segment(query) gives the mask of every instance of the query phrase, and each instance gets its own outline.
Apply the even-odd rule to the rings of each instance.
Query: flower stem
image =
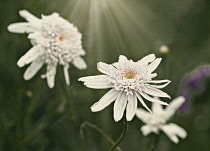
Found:
[[[72,123],[75,127],[79,127],[79,120],[76,113],[75,109],[74,98],[73,89],[69,86],[66,85],[66,83],[64,83],[62,78],[61,74],[58,75],[59,81],[59,87],[61,95],[62,101],[63,101],[61,105],[61,109],[63,106],[65,111],[65,107],[66,105],[67,109],[70,113],[70,119],[72,122]]]
[[[118,140],[116,142],[109,150],[109,151],[113,151],[120,143],[123,139],[124,138],[128,128],[128,120],[127,122],[126,117],[124,117],[124,126],[123,131],[120,136]]]
[[[87,121],[85,121],[81,126],[80,132],[83,137],[83,129],[86,125],[94,129],[99,132],[102,136],[104,136],[107,140],[108,141],[113,145],[116,143],[101,129],[96,125],[93,124]],[[119,151],[123,151],[122,150],[119,146],[115,148]]]
[[[154,135],[153,144],[151,147],[151,151],[158,151],[158,147],[159,139],[159,135]]]

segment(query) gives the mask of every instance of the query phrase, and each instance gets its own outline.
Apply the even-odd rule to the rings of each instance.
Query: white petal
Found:
[[[133,118],[135,114],[137,107],[137,99],[136,95],[128,95],[128,101],[126,109],[126,117],[127,121],[131,121]]]
[[[170,96],[166,93],[160,90],[153,87],[147,86],[149,87],[145,87],[145,89],[143,89],[144,92],[150,95],[159,97],[163,97],[170,98]]]
[[[176,124],[172,123],[168,124],[173,128],[173,130],[176,134],[178,136],[181,138],[183,138],[183,139],[187,137],[187,132],[181,127]]]
[[[146,93],[142,92],[139,91],[139,92],[141,95],[142,96],[147,100],[155,103],[159,103],[163,105],[169,105],[167,103],[153,98],[147,95]]]
[[[84,49],[80,49],[80,55],[84,56],[86,53]]]
[[[151,73],[157,68],[160,63],[162,59],[160,58],[156,58],[158,59],[155,59],[152,63],[148,65],[148,72]]]
[[[113,66],[102,62],[98,62],[97,65],[97,69],[102,73],[109,75],[110,74],[110,70]]]
[[[126,68],[127,66],[128,60],[125,56],[121,55],[119,57],[118,63],[118,67],[121,68]]]
[[[24,79],[26,80],[30,80],[41,68],[44,64],[44,61],[39,59],[36,60],[31,63],[31,64],[26,70],[24,74]]]
[[[36,43],[41,43],[45,40],[44,39],[41,32],[32,32],[34,33],[30,33],[28,36],[28,38],[32,40],[36,40]]]
[[[162,129],[167,136],[168,136],[171,141],[177,144],[179,141],[177,136],[169,131],[168,130],[166,127],[168,125],[164,126],[163,125]]]
[[[56,73],[56,69],[57,65],[55,64],[49,64],[48,63],[46,76],[48,85],[50,88],[53,88],[54,86],[55,77]]]
[[[183,128],[178,125],[172,123],[169,125],[173,125],[176,132],[176,135],[183,139],[187,137],[187,133]]]
[[[156,73],[152,73],[151,75],[150,73],[150,77],[151,79],[156,77],[158,75]]]
[[[83,84],[90,88],[98,89],[102,89],[111,88],[113,87],[113,83],[109,82],[109,77],[105,75],[100,75],[96,76],[93,76],[83,77],[79,79],[79,81],[83,81],[85,83]]]
[[[69,72],[68,73],[69,65],[65,65],[64,68],[64,74],[65,80],[67,85],[70,85]]]
[[[162,83],[167,83],[172,81],[166,80],[152,80],[150,81],[145,81],[148,83],[153,83],[157,84]]]
[[[9,25],[7,29],[8,29],[8,31],[15,33],[30,33],[36,31],[37,29],[29,23],[24,23],[26,22],[22,23],[14,23]]]
[[[118,62],[120,63],[121,61],[122,63],[128,60],[126,56],[122,55],[120,55],[119,58]]]
[[[95,75],[97,76],[92,76],[82,77],[78,79],[78,81],[87,82],[94,82],[95,80],[100,81],[107,81],[108,83],[109,77],[106,75]]]
[[[184,129],[177,125],[172,123],[170,123],[170,124],[162,126],[161,128],[171,140],[172,141],[175,143],[178,143],[179,141],[177,136],[182,137],[180,138],[185,138],[187,135],[186,131]]]
[[[91,107],[91,111],[93,112],[97,112],[102,110],[112,103],[112,102],[116,100],[117,96],[119,93],[120,92],[113,89],[109,91],[100,99],[100,100],[93,105]]]
[[[30,40],[30,41],[33,46],[36,45],[40,44],[39,43],[37,40],[33,39]]]
[[[146,111],[140,108],[137,108],[136,111],[136,115],[142,122],[146,123],[150,122],[148,121],[151,120],[153,115]]]
[[[72,62],[75,67],[81,70],[86,69],[87,68],[87,64],[85,63],[84,59],[80,58],[82,57],[78,57],[74,59],[73,62]]]
[[[152,103],[152,112],[153,110],[154,114],[159,113],[163,113],[164,111],[161,104],[157,103]]]
[[[150,86],[156,88],[160,89],[165,87],[172,81],[166,80],[153,80],[151,81],[147,81],[147,83],[152,83],[158,84],[161,83],[166,83],[162,85],[151,85],[149,84]]]
[[[145,125],[141,127],[141,130],[144,136],[146,136],[151,133],[153,132],[157,134],[158,132],[158,131],[157,127],[150,125]]]
[[[104,82],[100,82],[96,83],[85,83],[83,84],[90,88],[97,89],[103,89],[112,88],[113,86],[113,84],[112,83]]]
[[[135,92],[136,95],[139,100],[144,107],[152,114],[152,111],[151,111],[143,100],[138,92]]]
[[[148,55],[144,57],[139,61],[137,61],[141,64],[147,64],[151,62],[155,59],[155,55],[153,54],[149,54],[151,55]]]
[[[18,60],[17,65],[20,67],[22,67],[26,65],[27,64],[28,64],[44,53],[44,48],[42,46],[38,45],[34,46],[24,55]]]
[[[123,115],[125,108],[127,104],[127,96],[125,92],[121,92],[117,97],[117,98],[114,104],[114,119],[117,123],[123,116]]]
[[[23,10],[19,11],[20,16],[24,18],[29,22],[34,22],[35,23],[40,22],[40,19],[39,19],[32,14],[26,10]]]
[[[172,101],[169,105],[165,110],[167,117],[169,118],[174,115],[177,109],[185,102],[185,98],[181,96],[179,97],[175,98],[177,99],[172,100]]]

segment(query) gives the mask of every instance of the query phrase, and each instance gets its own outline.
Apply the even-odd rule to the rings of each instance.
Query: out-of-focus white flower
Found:
[[[102,62],[99,62],[97,65],[98,70],[105,75],[100,75],[84,77],[80,78],[79,81],[83,81],[86,86],[90,88],[98,89],[102,89],[111,88],[111,90],[106,93],[102,98],[91,107],[92,112],[97,112],[102,110],[110,104],[115,101],[114,106],[114,120],[119,121],[122,117],[124,113],[126,107],[126,115],[127,121],[131,121],[135,114],[137,107],[137,98],[147,110],[151,112],[151,111],[147,106],[143,100],[142,97],[149,101],[166,105],[168,104],[153,98],[152,96],[165,97],[170,98],[170,96],[164,92],[158,89],[166,87],[170,82],[169,80],[151,80],[158,75],[153,72],[158,66],[161,61],[161,58],[156,58],[154,54],[151,54],[147,56],[136,62],[129,60],[123,55],[120,56],[118,62],[114,63],[110,65]]]
[[[82,40],[81,42],[82,35],[74,25],[70,23],[66,20],[60,17],[58,13],[54,13],[48,16],[42,15],[42,19],[39,19],[27,11],[26,10],[22,10],[18,13],[29,22],[13,23],[8,26],[8,31],[16,33],[29,33],[28,38],[30,39],[33,46],[27,53],[20,58],[17,64],[20,68],[30,63],[32,64],[27,68],[24,74],[24,79],[27,80],[31,79],[40,69],[44,64],[47,64],[47,71],[45,75],[42,75],[42,78],[47,78],[47,81],[50,88],[54,87],[54,80],[55,78],[57,65],[64,65],[64,74],[67,86],[70,82],[68,72],[69,65],[70,61],[76,67],[81,70],[82,69],[86,69],[86,65],[85,61],[80,57],[86,54],[82,47]]]
[[[180,96],[172,101],[167,108],[163,110],[162,106],[160,104],[154,103],[152,104],[152,108],[153,114],[151,114],[144,110],[139,108],[136,111],[136,116],[146,124],[147,125],[142,126],[141,129],[142,133],[146,136],[151,133],[153,132],[157,134],[159,134],[160,129],[161,130],[175,143],[179,143],[178,136],[184,139],[185,137],[186,139],[187,134],[185,130],[179,126],[173,123],[169,123],[168,125],[167,121],[175,114],[176,111],[185,101],[184,97]]]

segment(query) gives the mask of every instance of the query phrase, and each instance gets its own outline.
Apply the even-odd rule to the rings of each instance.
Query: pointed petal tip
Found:
[[[20,10],[19,13],[21,17],[24,13],[30,13],[26,10]]]
[[[133,119],[129,117],[126,117],[127,122],[128,121],[131,121]]]
[[[114,116],[114,121],[116,122],[118,122],[123,118],[115,115]]]
[[[15,29],[17,24],[19,23],[13,23],[7,26],[7,30],[12,33],[18,33]]]
[[[93,104],[90,108],[92,112],[97,112],[97,106],[98,102],[97,102]]]
[[[72,63],[73,63],[74,66],[80,70],[83,70],[87,68],[87,65],[83,58],[79,57],[78,57],[74,59]]]
[[[157,59],[160,63],[162,60],[162,58],[156,58],[156,61]]]
[[[171,98],[172,97],[167,94],[166,98],[171,99]]]
[[[166,103],[162,105],[170,106],[169,105],[169,104],[165,102],[163,103]]]
[[[87,66],[83,66],[85,67],[80,68],[80,70],[84,70],[87,69]]]
[[[51,90],[54,86],[54,84],[48,84],[48,85]]]
[[[158,60],[156,61],[160,64],[162,60],[162,58],[158,58],[154,60]]]
[[[80,70],[84,70],[87,69],[87,65],[84,61],[84,63],[80,68]]]
[[[151,112],[149,113],[153,115],[153,112],[150,110],[147,111]]]
[[[121,58],[127,59],[127,57],[123,55],[119,55],[119,59],[123,59]]]
[[[178,98],[184,102],[186,101],[185,97],[183,96],[179,96]]]
[[[84,78],[86,77],[82,77],[77,80],[83,82],[85,81]]]
[[[183,103],[186,101],[185,97],[181,96],[179,96],[178,99],[181,100],[182,104]]]
[[[97,110],[93,107],[95,106],[91,106],[91,108],[90,106],[91,112],[97,112]]]
[[[99,66],[104,62],[97,62],[97,68],[99,68]]]
[[[86,67],[83,68],[84,70],[87,69],[87,65],[86,63]]]
[[[11,30],[12,26],[11,28],[12,24],[11,24],[7,26],[7,30],[10,32],[13,32]]]
[[[123,55],[119,55],[119,57],[126,57]]]
[[[126,120],[129,121],[130,121],[134,118],[135,114],[132,116],[126,116]]]
[[[118,119],[114,118],[115,123],[116,122],[119,122],[120,119]]]
[[[149,56],[153,58],[156,58],[155,54],[153,53],[150,54],[146,56]]]
[[[24,75],[23,77],[25,81],[26,79],[26,81],[30,79],[28,78]]]
[[[19,59],[17,63],[18,68],[19,67],[23,67],[25,65],[23,64],[21,59]]]

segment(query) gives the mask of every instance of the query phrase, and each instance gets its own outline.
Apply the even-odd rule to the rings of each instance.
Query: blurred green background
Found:
[[[118,56],[122,54],[136,61],[148,54],[155,52],[156,56],[164,58],[157,71],[158,75],[157,79],[169,79],[173,82],[164,90],[170,94],[172,99],[176,97],[180,94],[180,87],[184,77],[190,72],[199,66],[209,64],[210,60],[210,0],[178,0],[174,1],[164,0],[62,0],[58,1],[54,0],[0,0],[0,8],[1,12],[0,19],[0,98],[0,151],[102,151],[106,151],[111,145],[107,140],[96,131],[88,127],[84,127],[83,132],[83,138],[80,134],[80,126],[84,121],[88,121],[96,125],[102,129],[114,140],[118,138],[122,130],[122,121],[116,123],[113,119],[113,104],[100,112],[94,113],[90,112],[90,106],[101,98],[101,96],[108,90],[95,90],[87,88],[77,80],[81,76],[100,74],[96,68],[96,63],[100,61],[111,63],[118,61]],[[42,68],[36,76],[30,81],[24,81],[23,76],[26,67],[20,69],[16,64],[17,60],[32,47],[26,35],[14,34],[8,32],[7,27],[10,23],[26,21],[18,15],[18,10],[26,9],[39,18],[43,14],[50,14],[54,12],[60,13],[64,18],[75,24],[83,35],[83,45],[88,55],[84,57],[88,65],[88,69],[83,71],[77,70],[73,65],[70,69],[71,87],[66,87],[62,71],[57,71],[55,87],[53,89],[49,89],[45,80],[40,79],[40,75],[44,73],[46,69]],[[192,103],[187,113],[179,113],[171,120],[186,129],[188,136],[177,145],[173,143],[163,134],[158,145],[161,151],[169,151],[186,150],[195,151],[199,150],[204,151],[209,151],[210,145],[209,141],[210,137],[210,79],[205,77],[202,92],[194,95],[189,101]],[[147,151],[148,146],[152,143],[151,139],[152,135],[148,137],[143,137],[139,128],[144,124],[135,117],[129,124],[129,128],[126,136],[120,146],[123,151]],[[170,49],[170,54],[162,56],[159,52],[159,47],[166,44]]]

